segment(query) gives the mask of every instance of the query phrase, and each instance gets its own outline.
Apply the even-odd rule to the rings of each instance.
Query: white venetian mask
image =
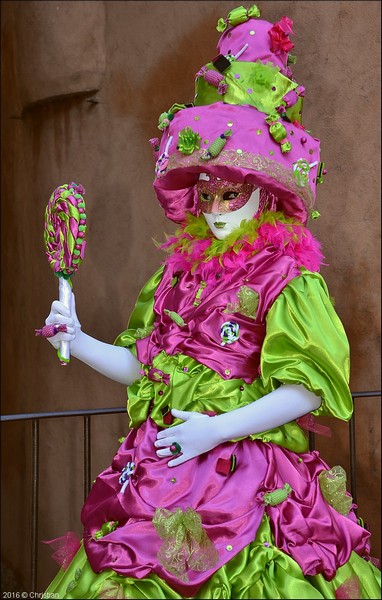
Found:
[[[251,184],[245,183],[235,183],[201,173],[197,184],[198,200],[198,207],[205,217],[206,221],[215,237],[220,240],[224,239],[233,231],[238,227],[243,220],[252,220],[259,207],[259,196],[260,190]]]

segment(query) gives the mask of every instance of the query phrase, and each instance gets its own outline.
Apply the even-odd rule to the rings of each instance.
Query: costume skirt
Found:
[[[154,443],[159,427],[149,418],[139,429],[131,431],[122,443],[110,467],[98,476],[84,505],[81,516],[84,528],[81,547],[66,570],[62,568],[46,592],[59,594],[59,598],[335,598],[380,598],[380,571],[368,560],[370,533],[357,522],[348,494],[338,488],[331,494],[319,481],[330,469],[316,451],[298,454],[274,444],[246,439],[223,444],[206,454],[173,468],[167,466],[169,459],[156,457]]]

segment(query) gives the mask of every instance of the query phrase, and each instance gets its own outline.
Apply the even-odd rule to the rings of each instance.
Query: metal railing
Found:
[[[91,417],[99,415],[116,414],[126,413],[126,407],[114,407],[110,408],[74,410],[55,412],[46,412],[5,415],[1,415],[1,422],[31,421],[32,429],[32,464],[31,521],[31,591],[36,592],[38,560],[38,508],[39,486],[39,422],[43,419],[79,417],[83,417],[83,488],[85,500],[90,490],[91,484]],[[356,484],[357,479],[356,470],[356,449],[355,412],[349,422],[349,450],[350,472],[350,490],[355,504],[357,495]],[[353,401],[358,398],[381,397],[381,391],[352,392]],[[309,450],[315,449],[315,432],[309,432]]]

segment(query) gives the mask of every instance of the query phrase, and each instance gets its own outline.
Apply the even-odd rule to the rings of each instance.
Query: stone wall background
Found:
[[[240,3],[221,1],[188,2],[184,1],[2,1],[2,332],[3,414],[123,406],[126,400],[125,390],[74,359],[68,367],[61,367],[50,344],[34,335],[34,328],[42,326],[58,288],[44,254],[43,233],[45,205],[55,186],[74,180],[86,187],[88,226],[86,258],[74,280],[78,314],[84,331],[110,344],[126,324],[139,290],[163,259],[152,242],[175,229],[165,218],[152,192],[154,164],[148,139],[157,136],[157,116],[176,102],[191,102],[195,72],[216,54],[216,21]],[[380,78],[379,1],[257,2],[264,19],[277,22],[285,13],[295,21],[296,80],[307,88],[303,124],[322,140],[322,157],[329,172],[319,189],[317,207],[322,216],[310,226],[322,243],[327,264],[322,270],[351,343],[351,391],[380,389]],[[58,537],[70,529],[81,534],[83,424],[80,419],[56,420],[41,422],[39,541]],[[2,553],[4,590],[29,591],[30,490],[31,476],[31,423],[2,424]],[[372,556],[380,556],[380,398],[357,400],[357,452],[359,513],[374,531]],[[123,415],[92,418],[92,477],[111,463],[120,436],[126,433],[127,417]],[[317,442],[324,459],[348,468],[348,432],[346,423],[330,421],[334,436]],[[39,543],[38,591],[43,591],[58,569],[47,546]]]

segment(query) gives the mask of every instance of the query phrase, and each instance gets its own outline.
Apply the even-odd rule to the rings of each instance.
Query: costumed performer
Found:
[[[356,515],[341,466],[329,467],[316,451],[309,452],[306,434],[301,426],[307,416],[329,415],[348,421],[353,409],[349,386],[349,349],[344,329],[332,305],[326,284],[319,272],[323,257],[319,245],[306,227],[324,171],[320,156],[320,142],[301,125],[304,88],[295,81],[291,70],[292,22],[286,16],[274,24],[261,20],[257,7],[235,9],[218,23],[218,55],[197,72],[194,103],[174,105],[158,119],[162,138],[151,140],[156,161],[154,191],[168,218],[180,224],[179,230],[162,245],[169,257],[142,289],[126,330],[109,346],[82,332],[72,296],[71,310],[55,300],[45,324],[66,325],[67,330],[48,339],[56,348],[61,341],[69,341],[71,354],[108,377],[128,386],[128,411],[131,428],[108,469],[97,477],[82,510],[83,540],[71,563],[59,572],[47,591],[71,598],[378,598],[380,573],[370,558],[370,534]]]

